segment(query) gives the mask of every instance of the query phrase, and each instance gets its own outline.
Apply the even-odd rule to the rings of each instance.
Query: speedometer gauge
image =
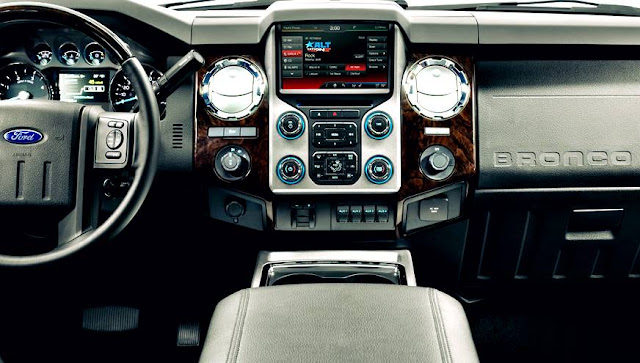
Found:
[[[118,112],[130,112],[136,104],[138,99],[130,81],[120,69],[114,76],[110,85],[110,99],[113,109]],[[148,76],[149,82],[153,84],[155,82],[162,76],[162,73],[151,67],[144,64],[144,68]],[[160,111],[163,112],[166,105],[166,100],[160,103]]]
[[[45,76],[33,66],[21,63],[14,63],[0,70],[0,100],[6,100],[51,99],[52,94],[52,90]]]

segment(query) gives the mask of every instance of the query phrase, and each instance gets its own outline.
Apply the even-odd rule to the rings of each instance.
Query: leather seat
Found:
[[[366,284],[311,284],[253,288],[242,290],[222,300],[215,310],[200,360],[201,363],[222,362],[414,362],[479,362],[463,307],[453,298],[432,288]]]

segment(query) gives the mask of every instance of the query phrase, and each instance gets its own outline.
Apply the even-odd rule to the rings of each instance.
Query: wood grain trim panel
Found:
[[[208,113],[207,108],[200,94],[200,85],[205,74],[213,64],[222,58],[230,57],[226,55],[205,55],[206,65],[197,73],[197,104],[196,108],[197,130],[197,136],[195,149],[194,162],[196,172],[204,176],[210,181],[219,185],[232,187],[257,196],[266,197],[271,195],[268,178],[268,134],[269,130],[268,123],[268,97],[266,93],[258,108],[253,114],[246,118],[238,121],[226,121],[217,118]],[[248,177],[241,181],[230,184],[219,179],[214,172],[214,159],[218,150],[227,145],[238,145],[246,149],[251,156],[252,168]],[[258,138],[227,139],[219,138],[208,138],[208,127],[256,127],[258,131]],[[257,64],[260,68],[264,69],[262,61],[253,55],[241,55],[239,56],[250,60]]]
[[[399,200],[439,187],[461,181],[468,181],[474,179],[476,172],[476,155],[474,137],[475,133],[474,126],[475,84],[473,59],[469,56],[445,56],[461,66],[469,79],[471,91],[469,101],[461,113],[451,119],[442,121],[433,121],[423,117],[414,110],[403,93],[402,98],[402,184],[398,196]],[[440,181],[434,181],[424,176],[420,170],[419,163],[420,154],[428,147],[435,144],[443,145],[450,149],[455,156],[456,162],[453,174],[447,179]],[[424,127],[450,127],[450,136],[432,136],[424,134]],[[410,65],[423,58],[431,56],[437,57],[441,55],[423,53],[412,53],[407,63]]]

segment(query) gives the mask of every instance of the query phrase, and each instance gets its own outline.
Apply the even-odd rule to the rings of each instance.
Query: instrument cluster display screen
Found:
[[[367,91],[368,90],[380,90],[377,92],[388,92],[389,88],[390,60],[392,56],[393,32],[390,24],[368,23],[355,23],[315,24],[298,23],[294,24],[283,24],[278,35],[279,45],[281,93],[296,93],[303,90],[334,90],[338,91],[348,89]]]
[[[68,102],[85,103],[91,104],[108,102],[108,89],[110,76],[109,71],[98,70],[94,71],[86,71],[60,72],[58,82],[60,101]]]

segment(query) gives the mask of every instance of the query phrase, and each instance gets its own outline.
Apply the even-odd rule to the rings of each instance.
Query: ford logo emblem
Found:
[[[7,141],[14,144],[33,144],[38,142],[43,139],[43,134],[37,131],[30,129],[14,129],[4,133],[3,137]]]

